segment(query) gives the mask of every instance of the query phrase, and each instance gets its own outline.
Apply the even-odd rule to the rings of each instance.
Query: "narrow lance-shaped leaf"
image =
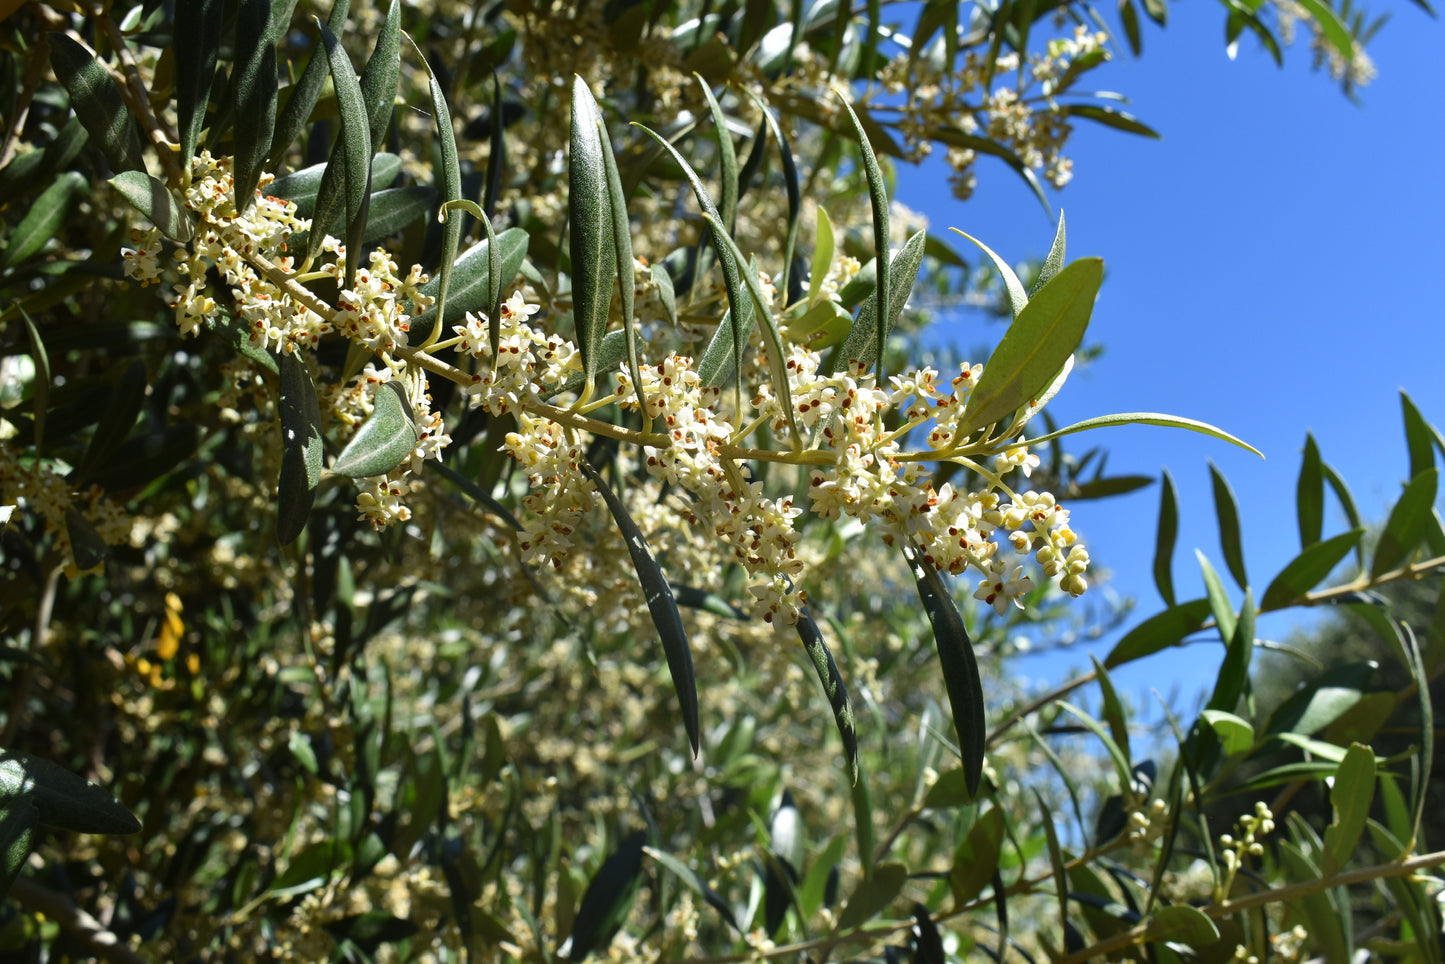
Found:
[[[1280,609],[1300,599],[1322,582],[1361,540],[1366,531],[1363,527],[1343,533],[1323,542],[1316,542],[1305,549],[1282,570],[1269,585],[1261,599],[1260,606],[1265,611]]]
[[[646,599],[652,620],[659,633],[683,719],[683,723],[694,755],[699,751],[699,729],[696,681],[689,643],[673,593],[641,532],[620,500],[588,463],[581,461],[578,467],[594,485],[611,512],[627,547]]]
[[[1384,529],[1375,548],[1375,553],[1370,568],[1371,577],[1377,577],[1404,564],[1426,535],[1426,523],[1433,507],[1438,485],[1438,468],[1432,466],[1412,479],[1390,512]]]
[[[638,830],[629,835],[598,869],[584,893],[574,921],[570,938],[569,961],[580,962],[593,952],[607,947],[628,916],[640,885],[643,848],[646,841],[646,831]]]
[[[144,170],[141,145],[129,112],[114,81],[104,66],[98,62],[89,50],[66,34],[57,31],[49,33],[51,64],[57,78],[65,87],[69,95],[71,109],[84,126],[90,137],[101,148],[114,171]]]
[[[712,118],[718,152],[720,187],[719,208],[723,224],[729,232],[734,231],[739,191],[739,171],[736,153],[728,128],[726,116],[711,89],[701,75],[694,71],[694,76],[702,90]]]
[[[175,93],[181,149],[180,154],[183,166],[194,156],[201,131],[205,127],[207,106],[215,75],[224,17],[224,0],[192,0],[176,6],[174,22],[174,46],[176,65]]]
[[[278,539],[284,546],[299,537],[307,522],[321,475],[323,447],[320,424],[320,410],[316,392],[304,365],[291,353],[280,355],[280,417],[282,433],[282,463],[278,487]]]
[[[1127,722],[1123,707],[1107,670],[1098,660],[1091,655],[1097,682],[1100,688],[1101,696],[1102,712],[1114,742],[1122,752],[1125,761],[1132,769],[1132,760]]]
[[[278,117],[267,162],[274,171],[304,129],[319,98],[329,72],[328,58],[318,44],[301,75],[291,87],[289,98]],[[334,0],[325,24],[336,34],[344,31],[351,0]],[[183,3],[177,9],[176,19],[179,26],[183,9],[193,5]],[[219,11],[222,3],[205,0],[206,4],[214,5]],[[179,45],[177,51],[178,62],[181,55]]]
[[[78,508],[73,506],[65,512],[66,531],[70,541],[71,556],[76,568],[83,571],[92,569],[102,564],[109,555],[109,547],[92,524]]]
[[[616,266],[623,330],[625,334],[629,375],[636,390],[641,414],[647,411],[645,395],[642,384],[636,340],[635,313],[635,297],[636,279],[629,217],[625,195],[608,134],[599,117],[598,132],[604,149],[602,153],[613,234],[614,261]]]
[[[852,781],[856,783],[859,775],[858,754],[855,719],[848,692],[834,659],[815,620],[805,605],[798,616],[797,631],[830,704],[843,745]]]
[[[1376,777],[1375,754],[1367,747],[1354,742],[1348,749],[1336,775],[1329,794],[1334,818],[1324,834],[1325,854],[1322,870],[1325,875],[1332,876],[1348,863],[1354,854],[1365,826],[1374,796]]]
[[[595,100],[585,81],[574,75],[568,175],[568,228],[574,324],[586,379],[582,397],[590,396],[597,369],[597,350],[607,329],[616,257],[601,133],[602,123]]]
[[[1175,601],[1172,572],[1172,561],[1176,543],[1178,527],[1178,505],[1175,487],[1169,471],[1165,468],[1161,474],[1161,495],[1156,537],[1156,543],[1153,570],[1156,587],[1167,606],[1174,607]]]
[[[352,287],[360,256],[369,204],[372,149],[365,103],[358,81],[349,57],[337,38],[326,26],[317,21],[330,65],[343,133],[336,149],[341,155],[344,174],[343,194],[345,199],[347,255],[342,290]],[[336,163],[336,151],[330,163]],[[316,244],[313,240],[307,248]]]
[[[733,348],[732,357],[740,360],[746,343],[743,327],[751,321],[751,299],[744,297],[738,258],[734,257],[726,242],[727,237],[722,228],[722,218],[698,175],[671,143],[654,131],[634,122],[634,126],[639,127],[665,150],[684,172],[703,213],[712,217],[711,241],[724,274],[724,284],[729,303],[728,322],[732,336]],[[788,384],[786,380],[780,385],[775,385],[784,401],[783,408],[791,416],[792,409]],[[734,367],[734,390],[741,402],[741,363]],[[693,293],[700,287],[695,280],[692,286]]]
[[[960,907],[977,897],[988,884],[997,870],[1004,832],[1003,813],[999,807],[994,806],[976,820],[966,836],[955,849],[949,880],[955,908]]]
[[[1211,610],[1209,600],[1201,598],[1177,604],[1151,617],[1127,633],[1115,646],[1106,659],[1104,665],[1112,668],[1179,644],[1186,636],[1201,629]]]
[[[1227,480],[1211,460],[1210,467],[1214,498],[1222,549],[1227,566],[1240,589],[1249,586],[1244,563],[1238,506],[1237,501]]]
[[[1064,209],[1060,209],[1056,233],[1050,249],[1041,266],[1036,280],[1028,295],[1032,296],[1037,293],[1065,267],[1066,237]]]
[[[980,248],[991,261],[1003,280],[1010,304],[1013,317],[1017,318],[1029,301],[1029,296],[1016,274],[1008,264],[987,245],[978,239],[956,228],[949,229],[964,237]]]
[[[869,190],[877,274],[876,298],[877,302],[874,324],[874,352],[877,368],[877,384],[885,384],[883,365],[887,330],[893,317],[891,290],[889,282],[890,263],[889,252],[890,239],[889,216],[889,205],[882,173],[868,137],[859,118],[842,92],[835,91],[853,124],[859,142],[860,154]]]
[[[271,0],[241,0],[236,22],[235,39],[235,58],[229,90],[233,105],[234,129],[234,183],[236,208],[243,213],[252,203],[262,170],[270,150],[275,126],[277,91],[276,48],[270,29]]]
[[[786,366],[786,347],[759,283],[755,267],[751,265],[742,275],[742,279],[751,298],[754,314],[761,323],[760,330],[765,339],[772,386],[777,394],[794,440],[799,440],[801,436],[796,421]],[[727,251],[727,257],[737,263],[741,263],[742,257],[734,242],[710,212],[704,212],[703,217],[713,229],[714,242]]]
[[[1219,629],[1221,641],[1227,646],[1232,638],[1235,626],[1235,614],[1227,592],[1221,579],[1205,554],[1196,548],[1195,554],[1199,564],[1211,610]],[[1233,706],[1220,708],[1233,710]]]
[[[1208,704],[1210,708],[1233,711],[1244,692],[1248,682],[1248,673],[1254,648],[1256,611],[1252,592],[1246,588],[1242,606],[1230,636],[1226,638],[1226,655],[1220,669],[1215,689]]]
[[[5,240],[6,246],[0,257],[0,269],[16,265],[40,251],[44,245],[59,234],[68,219],[88,190],[88,181],[84,175],[75,171],[63,172],[33,203]]]
[[[1358,528],[1362,526],[1361,516],[1347,484],[1329,464],[1321,462],[1321,469],[1326,480],[1339,501],[1349,525],[1353,528]],[[1357,559],[1361,569],[1365,567],[1364,546],[1362,542],[1356,549]]]
[[[337,458],[331,470],[336,474],[354,478],[372,477],[385,475],[406,461],[416,451],[417,431],[414,413],[403,387],[395,381],[388,381],[377,389],[372,413],[359,428]]]
[[[391,0],[373,51],[363,71],[359,84],[366,112],[370,144],[373,149],[383,140],[393,115],[400,72],[401,20],[399,0]]]
[[[1068,265],[1021,310],[984,367],[984,372],[969,398],[960,422],[970,430],[1002,420],[1027,404],[1052,381],[1081,342],[1091,316],[1094,301],[1103,277],[1103,262],[1098,258],[1085,258]]]
[[[51,761],[14,750],[0,751],[0,807],[19,799],[26,799],[33,805],[38,825],[80,833],[129,834],[140,830],[140,822],[107,791]]]
[[[516,277],[525,259],[529,245],[529,236],[523,229],[513,227],[496,234],[495,245],[489,237],[465,251],[456,261],[451,274],[451,295],[445,307],[445,318],[439,313],[441,277],[435,274],[420,290],[423,294],[437,298],[437,302],[413,321],[414,331],[430,324],[435,331],[458,322],[467,311],[489,311],[495,294]],[[492,280],[494,271],[498,282],[494,287]]]
[[[788,288],[801,212],[801,195],[798,171],[789,141],[772,112],[749,87],[743,87],[745,91],[759,107],[767,127],[778,146],[781,160],[788,211],[788,220],[783,253],[783,270],[777,286],[786,299]]]
[[[820,205],[816,208],[815,247],[812,256],[807,301],[811,305],[821,296],[822,284],[832,264],[835,244],[831,219],[824,208]]]
[[[985,722],[982,686],[973,649],[961,617],[937,570],[924,558],[921,550],[912,545],[904,547],[903,552],[912,570],[920,597],[931,624],[953,716],[969,795],[976,797],[981,780],[985,751]]]
[[[503,121],[503,99],[498,75],[494,70],[492,78],[493,82],[492,121],[484,191],[483,208],[489,217],[495,216],[496,205],[501,189],[506,160],[505,141],[505,125]]]
[[[181,242],[189,241],[194,232],[192,219],[164,183],[141,171],[128,171],[118,175],[110,182],[129,203],[144,215],[169,238]]]
[[[13,882],[24,867],[34,844],[35,831],[39,825],[38,812],[31,800],[22,798],[5,807],[0,807],[0,899],[7,894]]]
[[[878,342],[875,338],[878,300],[876,288],[862,306],[844,341],[828,356],[824,367],[828,373],[839,371],[849,362],[855,361],[870,368],[877,359]],[[888,273],[892,290],[887,301],[898,309],[882,328],[885,339],[891,331],[898,314],[910,295],[918,276],[927,242],[926,232],[920,231],[911,236],[894,257]]]
[[[1297,482],[1297,516],[1302,550],[1320,541],[1323,525],[1324,485],[1319,450],[1312,434],[1307,433],[1300,471]]]
[[[1151,425],[1180,428],[1221,439],[1263,457],[1259,450],[1232,435],[1207,423],[1187,418],[1160,413],[1123,413],[1091,418],[1045,434],[1030,440],[1029,445],[1035,445],[1068,435],[1100,428],[1128,425]]]

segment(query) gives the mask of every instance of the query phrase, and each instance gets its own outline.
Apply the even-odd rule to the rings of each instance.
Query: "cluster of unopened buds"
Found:
[[[1264,801],[1257,801],[1253,813],[1242,815],[1236,823],[1237,836],[1232,834],[1224,834],[1219,837],[1221,852],[1220,858],[1224,866],[1225,872],[1220,895],[1227,895],[1237,872],[1243,864],[1246,855],[1256,857],[1262,856],[1264,852],[1262,838],[1273,832],[1275,825],[1272,812]]]
[[[468,312],[449,341],[430,346],[471,356],[471,371],[449,370],[478,407],[516,421],[503,446],[530,478],[520,543],[525,561],[563,567],[584,517],[600,502],[581,466],[590,435],[614,429],[585,415],[608,403],[644,418],[640,463],[673,493],[689,527],[710,534],[750,575],[753,614],[769,622],[796,623],[806,598],[797,585],[805,576],[796,521],[805,509],[790,496],[770,496],[748,466],[757,459],[805,465],[807,508],[823,518],[851,517],[877,531],[886,544],[913,546],[928,564],[956,576],[972,571],[979,579],[973,596],[1002,614],[1035,590],[1038,574],[1076,597],[1087,589],[1088,554],[1069,525],[1069,514],[1048,491],[1015,491],[1003,480],[1017,472],[1027,479],[1039,462],[1019,433],[1038,402],[1004,436],[986,439],[964,422],[965,408],[984,366],[963,364],[950,380],[928,366],[891,377],[886,388],[861,364],[825,373],[818,353],[793,345],[783,362],[788,386],[758,385],[749,401],[704,384],[691,357],[676,353],[638,368],[636,385],[626,363],[615,372],[613,395],[572,405],[564,425],[554,407],[578,382],[582,358],[575,344],[532,323],[540,308],[517,290],[501,305],[495,328],[486,316]],[[399,380],[415,413],[420,437],[415,456],[386,476],[360,481],[357,509],[377,529],[410,518],[405,498],[415,483],[409,476],[449,443],[440,415],[430,410],[426,375],[406,347],[412,318],[431,306],[419,266],[402,273],[384,249],[376,249],[332,307],[306,296],[300,282],[345,276],[346,250],[333,238],[324,239],[319,265],[295,266],[285,244],[293,232],[310,228],[290,203],[256,192],[255,203],[236,210],[230,160],[203,153],[193,161],[185,202],[200,217],[195,239],[174,253],[177,322],[185,333],[223,320],[223,312],[206,286],[211,267],[222,274],[253,346],[294,354],[310,353],[325,335],[335,333],[367,349],[377,359],[352,380],[324,394],[335,420],[350,427],[365,421],[382,383]],[[126,255],[128,275],[149,284],[162,278],[159,235],[147,232]],[[974,490],[934,484],[924,465],[934,461],[956,461],[983,481]],[[750,450],[745,442],[762,428],[793,442],[792,449]],[[914,452],[904,447],[917,436],[927,447]]]
[[[1135,854],[1142,855],[1146,852],[1148,845],[1163,835],[1167,827],[1167,806],[1164,800],[1156,798],[1149,802],[1147,806],[1131,811],[1127,837]]]

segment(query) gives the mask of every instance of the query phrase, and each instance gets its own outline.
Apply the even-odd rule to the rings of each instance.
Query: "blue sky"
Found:
[[[1351,104],[1325,74],[1311,72],[1307,46],[1288,49],[1282,70],[1248,37],[1231,63],[1223,43],[1223,6],[1171,3],[1167,30],[1145,23],[1144,54],[1137,61],[1123,54],[1093,74],[1093,85],[1129,96],[1128,110],[1162,133],[1161,142],[1080,123],[1069,152],[1075,162],[1075,181],[1050,199],[1067,212],[1069,256],[1103,256],[1108,271],[1089,334],[1107,350],[1050,405],[1060,424],[1117,411],[1160,411],[1205,420],[1244,438],[1266,454],[1266,460],[1202,435],[1153,427],[1123,427],[1076,438],[1108,447],[1110,474],[1156,474],[1168,466],[1179,490],[1182,517],[1174,580],[1181,599],[1204,594],[1193,549],[1202,549],[1223,573],[1207,460],[1226,473],[1239,500],[1249,574],[1257,595],[1299,549],[1293,493],[1305,431],[1313,431],[1326,460],[1342,472],[1367,520],[1383,519],[1407,472],[1398,390],[1404,387],[1432,422],[1445,422],[1441,285],[1445,279],[1445,184],[1439,174],[1445,139],[1435,98],[1443,24],[1400,1],[1370,48],[1380,76]],[[1003,164],[984,161],[975,198],[963,204],[949,196],[940,162],[900,181],[900,200],[927,214],[935,231],[954,225],[980,238],[1011,262],[1045,253],[1053,231],[1033,196]],[[1114,589],[1140,601],[1131,625],[1162,607],[1151,578],[1158,485],[1133,495],[1076,506],[1073,525],[1112,574]],[[1211,684],[1222,650],[1217,644],[1194,646],[1118,670],[1115,682],[1146,701],[1150,687],[1192,694]],[[964,316],[941,322],[939,339],[966,346],[987,344],[1001,333]],[[1019,671],[1053,680],[1088,662],[1086,647],[1057,658],[1027,658]],[[1259,636],[1282,640],[1300,617],[1285,614],[1261,619]],[[1326,518],[1327,536],[1346,527],[1337,511]],[[1106,642],[1091,647],[1102,659]]]

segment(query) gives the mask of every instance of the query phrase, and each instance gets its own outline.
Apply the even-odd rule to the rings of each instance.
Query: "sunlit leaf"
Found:
[[[341,122],[341,138],[333,152],[331,163],[336,164],[339,153],[343,180],[342,190],[346,218],[345,240],[348,251],[356,253],[346,259],[342,288],[346,290],[352,287],[364,237],[370,197],[372,149],[366,105],[357,77],[349,57],[334,33],[318,21],[322,42],[327,54]],[[308,249],[320,248],[313,231],[313,240],[308,243]]]
[[[838,919],[837,929],[841,931],[848,931],[872,919],[888,907],[901,892],[908,877],[908,870],[903,864],[890,862],[877,867],[872,875],[861,882],[849,898]]]
[[[1173,583],[1172,564],[1178,529],[1178,505],[1175,487],[1170,473],[1165,468],[1161,474],[1161,494],[1156,536],[1156,545],[1153,566],[1155,584],[1166,605],[1173,607],[1176,602]]]
[[[1439,469],[1433,466],[1416,476],[1408,483],[1399,499],[1392,508],[1376,546],[1370,569],[1371,576],[1376,578],[1403,565],[1425,537],[1427,520],[1433,508],[1437,490]]]
[[[182,242],[190,240],[194,232],[192,220],[164,183],[141,171],[126,171],[112,178],[110,182],[129,203],[144,215],[170,239]]]
[[[1029,445],[1035,445],[1071,434],[1101,428],[1128,425],[1153,425],[1186,429],[1224,440],[1262,457],[1261,452],[1243,441],[1209,424],[1191,419],[1159,413],[1123,413],[1113,415],[1094,417],[1059,429],[1030,440]]]
[[[486,311],[491,298],[490,283],[492,245],[484,239],[461,255],[450,273],[451,289],[442,324],[445,329],[461,321],[467,311]],[[517,277],[529,247],[529,236],[525,230],[513,227],[497,234],[497,273],[503,289]],[[423,294],[438,298],[438,302],[413,320],[413,330],[426,330],[435,323],[440,299],[441,277],[435,276],[419,289]]]
[[[1029,296],[1021,281],[1011,267],[988,246],[978,239],[956,228],[949,229],[964,237],[980,248],[993,264],[1004,283],[1013,316],[1016,320],[1029,301]]]
[[[595,100],[585,81],[579,76],[573,76],[570,148],[568,163],[568,231],[571,271],[573,314],[578,346],[588,383],[594,379],[597,371],[597,349],[608,326],[610,304],[616,267],[616,256],[605,166],[602,122]]]
[[[1201,598],[1178,604],[1146,620],[1131,630],[1117,643],[1104,662],[1105,667],[1112,668],[1179,644],[1190,634],[1201,629],[1211,612],[1209,600]]]
[[[1261,610],[1273,610],[1283,608],[1300,599],[1321,583],[1364,537],[1365,529],[1359,528],[1343,533],[1323,542],[1314,542],[1287,564],[1268,586],[1261,600]]]
[[[51,64],[57,78],[69,92],[71,109],[85,127],[91,139],[102,149],[113,171],[144,170],[141,145],[129,112],[109,72],[86,48],[65,33],[54,31],[48,33]]]
[[[403,463],[414,453],[418,436],[414,413],[402,386],[395,381],[387,381],[376,391],[373,412],[361,425],[333,464],[332,469],[335,474],[356,478],[383,476]]]
[[[959,424],[972,428],[991,424],[1013,414],[1048,388],[1080,343],[1091,317],[1094,301],[1103,277],[1103,262],[1096,258],[1085,258],[1066,266],[1020,311],[985,365],[984,372],[969,397]]]
[[[988,884],[997,870],[1004,833],[1003,813],[995,805],[976,820],[954,852],[952,869],[949,874],[949,882],[956,909],[976,898]]]
[[[1375,754],[1367,747],[1354,743],[1349,747],[1335,777],[1329,795],[1334,818],[1324,834],[1325,854],[1322,872],[1329,877],[1349,863],[1354,854],[1365,826],[1374,796],[1376,773]]]
[[[877,288],[864,302],[844,341],[829,356],[819,372],[836,372],[844,370],[848,362],[855,361],[871,369],[878,359]],[[926,232],[920,231],[911,236],[893,258],[888,272],[891,288],[888,304],[893,306],[892,316],[884,327],[883,336],[885,340],[911,293],[916,282],[926,246]]]
[[[884,350],[888,330],[896,313],[892,287],[890,283],[891,263],[890,256],[889,203],[882,174],[868,136],[856,112],[841,91],[835,91],[853,125],[859,144],[860,153],[869,193],[873,232],[874,252],[877,269],[875,296],[878,303],[873,332],[873,350],[879,384],[884,383]]]
[[[1064,268],[1066,252],[1066,232],[1064,211],[1060,209],[1056,231],[1049,251],[1041,265],[1036,279],[1029,293],[1030,298],[1036,294]]]
[[[1176,942],[1197,949],[1217,942],[1220,937],[1219,930],[1212,920],[1197,908],[1184,904],[1175,904],[1157,909],[1149,921],[1147,936],[1153,940]]]
[[[815,620],[805,605],[800,613],[797,625],[797,631],[830,704],[843,745],[846,760],[853,782],[857,783],[859,771],[855,715],[842,676]]]
[[[1214,731],[1226,756],[1234,756],[1252,749],[1254,742],[1254,728],[1249,722],[1229,712],[1216,709],[1204,709],[1200,715]]]

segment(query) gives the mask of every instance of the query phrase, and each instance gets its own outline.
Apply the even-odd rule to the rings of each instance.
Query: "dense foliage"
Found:
[[[1345,484],[1307,439],[1298,487],[1299,556],[1269,582],[1251,584],[1230,485],[1214,475],[1224,573],[1199,556],[1207,596],[1178,598],[1172,568],[1179,507],[1163,477],[1154,576],[1166,608],[1132,624],[1095,670],[1042,694],[1011,682],[1007,658],[1016,637],[1096,631],[1124,615],[1081,606],[1094,575],[1070,513],[1150,481],[1091,472],[1099,452],[1070,449],[1088,429],[1134,421],[1244,442],[1177,415],[1129,412],[1059,428],[1046,409],[1073,369],[1104,274],[1099,258],[1068,260],[1065,223],[1024,277],[979,240],[942,234],[887,196],[892,178],[935,149],[946,153],[956,194],[1010,168],[1047,203],[1073,176],[1067,141],[1079,120],[1150,136],[1150,127],[1082,86],[1117,44],[1086,3],[691,2],[330,4],[228,0],[75,3],[0,4],[7,97],[0,160],[0,599],[0,882],[0,950],[26,960],[825,960],[1354,959],[1441,960],[1440,853],[1426,846],[1442,798],[1432,708],[1445,662],[1445,529],[1434,507],[1445,437],[1402,395],[1409,481],[1372,537]],[[1273,56],[1299,30],[1347,93],[1374,73],[1363,44],[1379,25],[1346,2],[1225,3],[1226,42],[1254,35]],[[1167,707],[1168,733],[1144,732],[1108,675],[1118,665],[1205,638],[1227,653],[1205,709]],[[1253,683],[1258,614],[1324,603],[1346,608],[1384,671],[1343,653],[1294,661],[1291,691]],[[987,361],[935,360],[915,286],[992,304],[1006,327]],[[1164,2],[1121,0],[1113,26],[1137,55],[1144,16],[1163,27]],[[1351,528],[1325,532],[1327,491]]]

